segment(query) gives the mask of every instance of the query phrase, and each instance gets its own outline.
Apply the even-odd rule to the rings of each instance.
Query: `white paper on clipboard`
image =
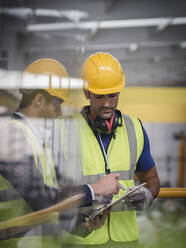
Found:
[[[101,205],[97,208],[95,208],[95,212],[88,217],[87,220],[87,221],[93,219],[97,216],[101,214],[102,212],[108,208],[113,206],[120,202],[120,201],[124,200],[129,196],[140,188],[146,185],[146,182],[145,182],[141,184],[132,188],[133,189],[128,189],[126,193],[121,197],[114,201],[109,204],[103,205]]]

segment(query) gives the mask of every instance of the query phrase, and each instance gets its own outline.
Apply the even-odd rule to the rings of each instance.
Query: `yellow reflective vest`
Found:
[[[24,133],[25,137],[30,144],[32,148],[33,155],[34,161],[36,168],[41,167],[41,171],[43,178],[44,183],[48,186],[52,186],[56,185],[57,181],[56,176],[55,169],[52,157],[51,152],[47,144],[43,147],[38,138],[31,128],[24,122],[19,120],[12,120],[9,125],[15,125],[17,129]],[[31,208],[28,205],[17,193],[17,197],[15,199],[16,191],[9,181],[0,175],[0,194],[4,194],[6,196],[6,200],[0,202],[0,227],[2,230],[1,221],[9,220],[32,212]],[[17,238],[8,238],[5,240],[0,241],[0,247],[13,248],[19,247],[20,248],[28,247],[31,248],[40,248],[61,247],[60,243],[58,236],[54,235],[50,232],[47,234],[42,236],[40,232],[37,234],[37,229],[36,232],[28,232],[25,237]],[[13,199],[10,198],[14,195]],[[53,221],[56,223],[56,219]],[[8,194],[10,197],[7,198]]]
[[[127,188],[134,186],[134,174],[137,162],[143,149],[144,141],[142,126],[139,120],[135,118],[124,115],[122,117],[122,126],[117,128],[115,138],[113,136],[110,142],[107,153],[109,160],[109,167],[111,172],[120,172],[120,183],[124,185]],[[103,244],[111,240],[119,242],[126,242],[138,240],[138,229],[135,211],[123,211],[122,203],[113,208],[104,225],[96,231],[92,231],[85,239],[76,235],[70,235],[70,238],[65,242],[72,244],[97,245]],[[77,118],[79,119],[79,132],[81,148],[82,170],[84,182],[82,183],[90,183],[94,182],[104,175],[105,175],[105,163],[103,155],[96,137],[87,122],[80,113]],[[112,198],[115,200],[124,193],[121,189],[119,194]]]

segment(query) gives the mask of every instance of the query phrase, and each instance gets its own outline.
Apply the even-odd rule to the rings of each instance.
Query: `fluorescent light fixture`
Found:
[[[35,24],[29,24],[27,27],[27,31],[31,32],[44,31],[68,30],[76,29],[89,30],[95,30],[96,28],[103,29],[125,28],[146,27],[160,27],[160,29],[166,25],[186,25],[186,17],[163,17],[161,18],[154,18],[140,19],[118,20],[95,21],[83,22],[74,23],[72,22],[59,22],[55,23]]]
[[[21,88],[48,88],[50,87],[54,89],[61,89],[59,88],[66,89],[78,89],[82,88],[83,84],[83,80],[78,78],[67,77],[63,77],[59,78],[58,76],[54,76],[50,77],[49,75],[36,75],[28,73],[28,75],[24,75],[23,77],[22,84]]]
[[[77,22],[84,18],[88,17],[88,13],[84,11],[71,9],[62,9],[64,10],[56,9],[43,9],[21,8],[0,8],[0,14],[15,16],[16,18],[25,19],[30,17],[31,16],[42,16],[60,18],[64,17],[70,20],[71,21]]]
[[[73,89],[81,89],[83,86],[83,80],[79,78],[70,78],[70,88]]]
[[[49,75],[37,75],[30,73],[26,73],[22,74],[21,72],[12,71],[0,70],[0,78],[1,80],[0,89],[16,89],[20,88],[29,89],[36,89],[47,88],[51,87],[56,89],[60,89],[61,88],[66,89],[70,88],[71,89],[78,89],[82,88],[83,84],[83,80],[79,78],[64,77],[60,78],[58,76],[54,76],[50,77]]]
[[[0,89],[13,89],[18,88],[20,87],[21,77],[21,73],[13,71],[9,71],[3,70],[0,69],[0,81],[1,81],[0,85]]]
[[[36,88],[36,89],[47,88],[49,87],[49,76],[47,75],[37,75],[37,76],[31,73],[24,73],[23,77],[22,75],[21,88],[27,89],[31,89]]]

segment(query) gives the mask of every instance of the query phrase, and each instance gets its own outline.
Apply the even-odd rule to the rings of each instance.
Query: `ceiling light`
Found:
[[[183,49],[185,49],[186,47],[186,41],[184,41],[180,43],[180,47]]]
[[[88,13],[84,11],[69,9],[65,10],[55,9],[43,9],[39,8],[34,9],[30,8],[0,8],[0,14],[9,15],[9,16],[13,16],[20,19],[26,19],[30,17],[31,16],[51,17],[60,18],[64,17],[70,20],[70,21],[77,22],[84,18],[88,17]]]
[[[0,89],[17,89],[21,88],[30,89],[36,88],[34,89],[47,88],[51,87],[57,89],[62,87],[64,89],[68,88],[75,89],[79,89],[83,87],[83,80],[79,78],[65,77],[60,78],[57,76],[52,76],[51,83],[50,81],[50,77],[47,75],[37,75],[30,73],[26,73],[26,71],[23,75],[21,72],[12,71],[0,70],[0,81],[1,79]]]
[[[138,44],[134,43],[133,43],[129,45],[129,50],[132,52],[134,52],[139,48]]]

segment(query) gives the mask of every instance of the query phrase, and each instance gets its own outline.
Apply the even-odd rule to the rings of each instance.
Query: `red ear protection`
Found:
[[[115,132],[118,126],[122,126],[122,116],[120,111],[118,110],[116,110],[114,114],[113,114],[111,118],[106,120],[98,116],[96,118],[94,121],[90,118],[88,114],[89,108],[89,106],[85,106],[82,110],[81,112],[83,116],[88,123],[92,129],[100,133],[105,134],[109,134]]]
[[[93,122],[92,128],[101,133],[105,134],[109,134],[114,132],[118,126],[122,126],[121,121],[121,114],[118,110],[119,114],[119,117],[115,112],[109,120],[106,120],[98,116],[96,118]]]
[[[108,122],[108,120],[105,120],[106,123],[108,128],[108,133],[110,133],[112,129],[114,117],[115,115],[114,113]]]

